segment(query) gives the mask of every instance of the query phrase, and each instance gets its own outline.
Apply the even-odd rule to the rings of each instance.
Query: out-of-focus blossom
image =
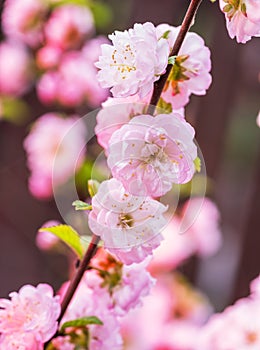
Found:
[[[48,251],[54,247],[60,241],[59,238],[50,232],[46,231],[44,232],[38,231],[37,233],[36,240],[36,244],[39,249],[44,251]],[[48,221],[40,227],[49,227],[56,226],[62,224],[58,221],[53,220],[49,221]]]
[[[3,30],[6,35],[12,39],[20,40],[33,47],[38,46],[43,40],[43,35],[42,30],[45,18],[47,14],[48,8],[48,2],[44,0],[6,0],[4,6],[2,18],[3,24]]]
[[[101,45],[104,44],[109,44],[109,39],[108,41],[107,37],[100,35],[85,42],[85,43],[82,49],[82,54],[84,55],[85,59],[87,59],[89,63],[93,64],[93,66],[98,59],[102,52],[101,49]]]
[[[25,47],[17,43],[10,42],[8,41],[0,42],[0,94],[4,95],[17,96],[22,94],[27,91],[30,85],[32,78],[31,64],[31,60],[30,56]]]
[[[197,33],[188,32],[185,38],[178,55],[176,58],[162,95],[163,99],[172,104],[173,109],[177,109],[184,106],[189,102],[189,98],[191,94],[202,95],[206,94],[206,90],[209,88],[212,79],[209,73],[211,68],[210,51],[205,45],[204,41]],[[174,27],[167,24],[162,24],[156,27],[158,38],[168,31],[167,38],[170,48],[172,48],[179,31],[179,27]]]
[[[134,117],[130,122],[114,132],[109,142],[108,155],[108,165],[114,177],[122,182],[127,191],[136,195],[149,195],[153,197],[158,197],[163,195],[171,189],[173,183],[185,183],[190,181],[195,171],[194,161],[197,155],[197,148],[193,141],[194,135],[194,129],[178,114],[172,113],[170,114],[161,114],[154,117],[150,115],[142,115]]]
[[[36,56],[36,60],[37,66],[41,69],[50,69],[55,68],[59,64],[62,52],[60,48],[56,46],[44,46],[38,50]]]
[[[260,37],[260,2],[257,0],[219,0],[220,7],[222,11],[225,15],[227,28],[229,35],[233,40],[236,36],[237,43],[245,43],[250,40],[253,36]]]
[[[84,6],[68,5],[64,5],[56,8],[52,13],[49,19],[45,25],[45,34],[47,43],[53,46],[57,46],[63,49],[69,49],[78,47],[82,43],[85,38],[93,32],[94,28],[93,16],[88,8]]]
[[[40,284],[36,287],[27,284],[21,288],[18,293],[14,292],[10,293],[11,300],[5,299],[0,299],[0,328],[1,338],[10,335],[19,334],[23,335],[19,341],[24,341],[28,340],[32,343],[35,343],[34,340],[40,344],[49,340],[55,333],[57,329],[57,319],[60,313],[60,305],[58,296],[54,297],[52,288],[46,284]],[[32,349],[38,349],[35,345]]]
[[[201,198],[194,198],[187,201],[182,211],[182,216],[187,223],[191,224],[187,231],[182,234],[187,235],[193,246],[193,251],[202,257],[212,256],[218,251],[221,245],[222,241],[222,236],[221,231],[219,225],[220,218],[220,214],[216,205],[209,199],[205,197],[202,203]]]
[[[63,106],[68,107],[73,107],[81,105],[83,102],[87,101],[90,106],[96,107],[107,98],[108,92],[107,90],[101,88],[96,80],[96,69],[91,61],[90,63],[81,51],[72,51],[63,55],[60,62],[59,69],[55,71],[47,71],[39,80],[37,87],[38,96],[42,102],[47,104],[58,103]]]
[[[107,88],[112,87],[111,91],[114,97],[126,97],[138,93],[141,98],[145,96],[152,91],[154,82],[159,79],[160,75],[164,73],[168,61],[169,49],[167,42],[164,38],[157,40],[155,26],[148,22],[143,24],[135,24],[133,29],[123,32],[117,31],[108,37],[112,41],[112,45],[101,45],[102,53],[96,65],[100,70],[98,74],[98,79],[102,87]]]
[[[168,275],[166,279],[165,276],[158,279],[156,284],[153,288],[151,294],[144,299],[144,304],[142,308],[134,310],[123,319],[122,329],[122,333],[125,340],[127,350],[133,350],[137,349],[148,350],[168,349],[173,350],[194,350],[190,345],[195,343],[195,339],[190,339],[186,334],[192,335],[198,330],[200,326],[209,316],[212,312],[212,308],[207,299],[204,295],[197,291],[192,289],[182,277],[177,275],[172,276]]]
[[[40,198],[49,198],[52,194],[52,185],[57,186],[67,181],[70,176],[74,175],[75,170],[79,167],[83,160],[83,150],[85,145],[86,135],[86,128],[83,122],[76,116],[71,116],[63,119],[62,115],[55,113],[47,113],[39,118],[33,127],[30,133],[26,138],[24,142],[24,147],[27,153],[27,163],[32,175],[29,180],[29,188],[33,195]]]
[[[147,197],[134,196],[126,192],[122,184],[117,179],[111,179],[101,183],[97,193],[92,200],[92,210],[89,215],[89,225],[91,230],[97,235],[101,236],[107,250],[113,254],[121,261],[127,265],[143,261],[159,245],[162,238],[160,232],[166,223],[166,221],[162,214],[168,209],[159,202]]]
[[[216,205],[209,199],[195,198],[187,201],[179,215],[176,214],[162,232],[164,239],[159,247],[154,252],[154,258],[151,262],[149,268],[153,272],[170,271],[178,266],[191,256],[195,254],[201,257],[205,257],[210,256],[216,253],[220,247],[222,240],[222,235],[219,225],[220,215]],[[188,230],[184,233],[180,233],[180,228],[184,221]]]
[[[200,329],[198,347],[194,348],[197,350],[236,350],[240,349],[247,350],[256,350],[260,348],[260,331],[259,327],[260,321],[260,304],[259,300],[255,301],[248,298],[239,300],[235,305],[229,307],[222,313],[214,315],[205,326]]]

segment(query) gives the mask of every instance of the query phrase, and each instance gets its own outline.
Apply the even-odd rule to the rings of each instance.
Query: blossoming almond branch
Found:
[[[95,234],[93,235],[92,240],[87,251],[78,268],[63,299],[61,306],[61,313],[59,319],[60,322],[76,290],[87,267],[96,251],[96,247],[101,237],[104,241],[106,247],[122,261],[127,264],[143,261],[147,255],[147,250],[150,252],[159,245],[161,239],[157,232],[162,228],[165,222],[161,215],[166,209],[160,203],[149,198],[143,201],[141,197],[134,197],[131,195],[133,201],[138,203],[132,203],[128,199],[129,194],[125,191],[123,187],[116,179],[113,179],[101,184],[99,193],[93,198],[92,204],[93,209],[90,214],[89,223],[90,227]],[[161,76],[158,84],[154,84],[154,91],[150,102],[155,105],[157,104],[172,67],[171,63],[167,65],[169,54],[167,51],[169,50],[168,42],[163,38],[163,44],[158,44],[154,58],[155,59],[163,60],[161,67],[154,71],[153,77],[146,82],[142,83],[140,87],[133,87],[134,90],[126,92],[127,96],[139,92],[141,97],[147,95],[152,88],[153,82]],[[112,236],[122,235],[122,230],[119,230],[125,225],[130,228],[135,220],[132,207],[136,207],[136,212],[142,212],[145,207],[154,206],[154,209],[146,208],[151,218],[151,221],[148,229],[146,221],[147,219],[146,215],[143,219],[145,226],[143,229],[138,223],[138,231],[137,232],[133,229],[133,241],[138,237],[138,233],[141,234],[143,240],[148,241],[147,247],[143,246],[136,247],[136,241],[131,242],[135,249],[134,258],[129,249],[120,251],[120,246],[113,249],[113,242],[109,242],[109,235],[111,240],[116,239]],[[95,215],[95,208],[102,204],[107,193],[110,194],[111,192],[104,189],[103,192],[101,187],[110,186],[110,184],[115,186],[119,192],[121,191],[119,200],[122,204],[123,198],[127,198],[126,202],[131,209],[131,214],[128,214],[126,210],[122,216],[122,208],[115,214],[108,210],[108,214],[116,217],[111,219],[116,223],[116,228],[112,229],[111,236],[107,231],[111,230],[111,223],[110,228],[105,226],[106,230],[104,232],[104,224],[98,228],[98,220],[96,219],[96,215],[100,215],[100,212],[105,209],[100,208]],[[172,57],[173,56],[177,55],[194,18],[194,16],[202,0],[192,0],[185,16],[171,52]],[[110,56],[113,60],[112,66],[110,63],[110,68],[120,72],[121,80],[124,80],[124,75],[137,68],[133,66],[127,65],[116,60],[118,54],[116,48],[106,45],[102,45],[105,46],[104,51],[109,50],[108,56],[101,57],[101,61],[96,66],[102,69],[99,75],[99,79],[102,83],[102,75],[107,73],[111,76],[111,71],[104,73],[102,61],[108,60]],[[124,50],[124,59],[134,55],[128,43]],[[158,191],[155,196],[163,195],[169,188],[170,183],[166,186],[166,190],[162,189],[157,184]],[[114,85],[113,90],[116,96],[122,96],[122,92],[121,85],[118,91]],[[147,27],[148,36],[153,29],[153,27],[150,23],[143,26]],[[122,40],[129,40],[128,36],[132,33],[130,29],[129,34],[126,32],[118,35],[127,37]],[[129,246],[129,234],[127,233],[128,237],[122,237],[126,240],[123,245]],[[169,126],[171,125],[170,116],[160,117],[163,118],[167,118]],[[109,209],[115,209],[116,204],[108,204],[114,208],[107,208]],[[153,43],[156,47],[156,36],[153,39]],[[143,29],[141,28],[135,28],[137,33]],[[168,174],[172,172],[172,166],[169,167]],[[145,125],[150,124],[150,119],[143,124]],[[142,222],[142,218],[138,215],[137,216],[138,220]],[[160,126],[161,121],[160,118],[156,118]],[[160,177],[162,172],[157,180],[164,182]],[[176,121],[177,123],[181,117],[177,116]],[[191,159],[193,169],[193,161],[196,157],[193,156],[194,159]],[[163,72],[167,64],[166,72],[164,74]],[[106,216],[105,212],[102,212],[102,216]],[[118,228],[118,222],[120,222],[121,227]],[[147,43],[152,44],[148,41],[149,37],[147,37]],[[113,148],[109,154],[113,154]],[[190,175],[189,178],[184,180],[190,181]],[[145,67],[148,63],[144,61]],[[108,83],[104,82],[106,88]],[[191,130],[191,137],[194,136]],[[168,140],[161,140],[165,143]],[[124,174],[121,179],[125,178]],[[114,38],[111,36],[112,42]],[[145,42],[141,41],[141,45]],[[139,77],[135,77],[138,81]],[[145,76],[143,80],[147,80]],[[125,133],[123,129],[121,133]],[[194,150],[191,154],[195,154]],[[157,208],[161,206],[161,210]],[[194,172],[193,170],[192,172],[191,177]],[[120,61],[122,59],[120,55]]]

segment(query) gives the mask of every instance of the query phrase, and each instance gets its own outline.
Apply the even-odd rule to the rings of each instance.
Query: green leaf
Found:
[[[83,202],[85,201],[77,200],[73,202],[72,205],[73,206],[74,206],[76,211],[81,210],[92,210],[92,205],[88,205],[90,204]]]
[[[4,97],[1,99],[2,107],[2,115],[3,119],[4,119],[15,124],[20,125],[24,124],[28,119],[30,115],[30,113],[29,106],[21,99],[14,98],[10,97]]]
[[[99,325],[103,325],[103,323],[100,319],[95,316],[90,316],[88,317],[84,317],[69,321],[65,322],[61,327],[61,332],[64,332],[65,329],[69,327],[80,328],[80,327],[84,327],[88,325],[94,324]]]
[[[81,244],[80,236],[71,226],[67,225],[59,225],[57,226],[47,227],[43,227],[38,231],[43,232],[50,232],[52,233],[59,238],[74,251],[77,256],[81,259],[83,255],[83,248]]]
[[[88,183],[88,191],[90,196],[92,197],[97,193],[100,183],[98,181],[94,180],[89,180]]]
[[[198,156],[194,161],[195,168],[197,172],[200,172],[201,170],[201,160]]]
[[[168,114],[172,112],[172,107],[171,103],[167,103],[163,98],[160,98],[157,105],[156,109],[156,113],[158,114],[160,113],[164,113]]]
[[[170,56],[168,59],[168,64],[170,64],[174,65],[176,60],[177,56]]]
[[[161,40],[161,38],[168,39],[169,35],[171,32],[171,30],[167,30],[167,32],[166,30],[160,38]]]

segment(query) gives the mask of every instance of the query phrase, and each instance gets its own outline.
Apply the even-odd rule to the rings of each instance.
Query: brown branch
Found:
[[[70,282],[69,286],[62,301],[61,306],[61,312],[59,317],[57,321],[58,321],[59,325],[63,317],[71,300],[72,299],[81,280],[87,268],[90,261],[95,254],[97,249],[98,244],[101,238],[93,234],[92,239],[84,256],[78,268],[77,269],[75,274]],[[46,350],[48,345],[51,341],[58,334],[55,334],[52,339],[51,339],[45,344],[45,348]]]
[[[191,0],[191,1],[184,18],[182,24],[175,42],[171,52],[169,56],[177,56],[182,44],[189,29],[192,23],[194,17],[202,0]],[[154,83],[154,89],[153,94],[151,98],[150,105],[151,105],[150,112],[153,113],[162,93],[165,84],[167,80],[171,70],[172,66],[171,64],[167,64],[166,72],[161,76],[159,80]]]

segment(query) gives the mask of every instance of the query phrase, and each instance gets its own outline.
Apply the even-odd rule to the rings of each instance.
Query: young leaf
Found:
[[[178,56],[170,56],[168,59],[168,64],[170,64],[174,65],[175,63],[176,57]]]
[[[79,200],[77,200],[73,202],[72,205],[73,206],[74,206],[76,211],[81,210],[91,210],[92,208],[92,206],[87,203],[84,203],[86,202]]]
[[[65,329],[69,327],[73,327],[77,328],[80,327],[84,327],[88,325],[94,324],[99,325],[103,325],[103,323],[100,319],[95,316],[90,316],[88,317],[84,317],[69,321],[65,322],[61,327],[61,332],[64,332]]]
[[[167,103],[163,98],[160,98],[156,108],[156,112],[157,114],[161,113],[165,113],[168,114],[172,112],[172,107],[171,103]]]
[[[80,236],[71,226],[67,225],[59,225],[57,226],[47,227],[43,227],[38,231],[43,232],[50,232],[52,233],[59,238],[73,250],[77,256],[81,259],[83,255],[83,248],[81,244]]]
[[[201,160],[198,156],[194,161],[195,168],[197,172],[200,172],[201,170]]]

